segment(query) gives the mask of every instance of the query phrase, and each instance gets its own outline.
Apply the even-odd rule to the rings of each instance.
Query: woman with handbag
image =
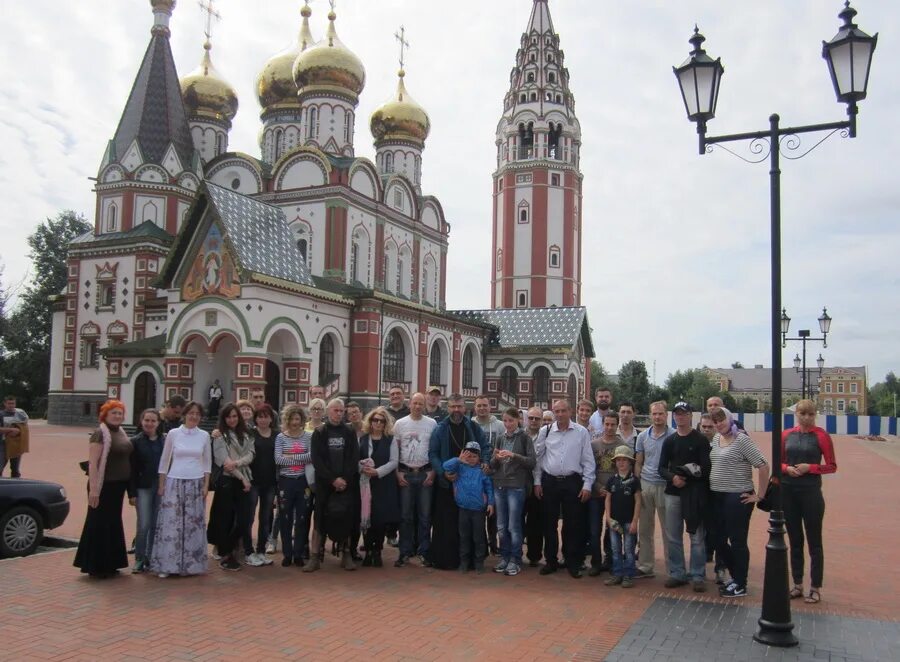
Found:
[[[236,571],[242,568],[236,555],[250,518],[250,493],[252,476],[249,466],[252,462],[255,454],[254,442],[236,404],[229,403],[221,411],[218,423],[219,434],[212,442],[213,462],[216,468],[222,467],[215,486],[215,493],[211,507],[207,538],[208,542],[216,546],[221,558],[219,565],[223,570]]]
[[[304,565],[303,555],[308,545],[308,525],[306,518],[311,497],[306,475],[306,466],[310,463],[311,433],[305,430],[306,415],[299,404],[292,404],[285,407],[282,414],[283,430],[276,436],[274,454],[278,472],[279,523],[282,541],[283,567]]]
[[[354,519],[359,517],[359,446],[355,432],[343,422],[344,404],[341,399],[335,398],[329,402],[326,408],[327,417],[325,423],[313,432],[311,443],[316,479],[315,527],[311,544],[310,560],[303,569],[304,573],[319,570],[324,554],[325,538],[329,537],[338,544],[341,554],[341,565],[346,570],[356,570],[351,553],[351,540]]]
[[[804,564],[804,540],[809,548],[811,575],[811,588],[805,599],[806,604],[816,604],[820,602],[824,570],[824,555],[822,537],[822,524],[824,519],[825,505],[822,489],[822,474],[836,473],[837,467],[832,439],[826,431],[815,425],[816,407],[811,400],[805,399],[798,402],[796,406],[798,425],[783,432],[782,441],[782,501],[790,549],[791,572],[794,584],[789,596],[794,599],[803,597]]]
[[[376,407],[365,417],[362,428],[363,436],[359,439],[360,453],[362,529],[364,533],[365,556],[362,566],[383,567],[382,554],[387,526],[399,524],[401,517],[398,485],[396,475],[399,459],[399,450],[393,439],[393,420],[384,407]]]
[[[745,597],[750,554],[747,541],[751,516],[755,505],[761,500],[766,492],[770,472],[768,463],[752,439],[737,427],[732,412],[721,406],[710,413],[716,432],[711,442],[710,459],[710,485],[713,515],[715,519],[714,531],[717,557],[723,561],[731,577],[720,587],[719,592],[722,597],[732,598]],[[754,491],[752,472],[754,466],[757,470],[758,488]]]
[[[116,576],[119,569],[128,567],[128,563],[122,515],[123,499],[127,490],[131,496],[130,482],[133,445],[121,426],[125,415],[125,405],[117,400],[108,400],[101,407],[99,413],[99,427],[90,435],[88,469],[88,510],[73,565],[92,577],[107,578]]]
[[[159,411],[151,408],[143,411],[141,415],[141,431],[130,438],[134,448],[131,458],[131,476],[132,488],[137,496],[129,499],[130,505],[137,506],[137,531],[135,541],[135,561],[132,569],[132,573],[139,573],[149,569],[149,560],[153,545],[160,498],[158,491],[159,466],[164,444],[165,434],[160,432],[161,417]]]
[[[183,410],[184,424],[167,432],[159,465],[158,493],[161,498],[150,559],[150,571],[163,578],[173,574],[185,576],[203,574],[207,571],[206,514],[206,499],[210,478],[212,453],[209,434],[198,427],[203,414],[202,404],[190,401]]]

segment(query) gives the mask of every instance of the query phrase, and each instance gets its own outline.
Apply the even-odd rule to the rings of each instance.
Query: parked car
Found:
[[[64,488],[56,483],[20,478],[16,479],[0,478],[0,557],[25,556],[33,553],[41,542],[46,529],[53,529],[63,524],[70,510],[70,505]]]

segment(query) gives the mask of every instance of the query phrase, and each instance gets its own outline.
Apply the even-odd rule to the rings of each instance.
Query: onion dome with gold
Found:
[[[313,46],[315,40],[311,33],[309,22],[311,10],[307,2],[301,9],[302,23],[296,44],[269,59],[264,66],[257,79],[257,89],[258,99],[263,111],[281,106],[289,106],[298,107],[297,86],[294,81],[293,72],[294,64],[299,54]]]
[[[200,117],[223,121],[230,123],[238,110],[238,100],[234,88],[219,76],[212,63],[210,56],[211,44],[208,38],[204,44],[204,54],[200,66],[180,80],[181,93],[186,108],[192,117]]]
[[[425,110],[407,93],[404,81],[405,71],[401,68],[398,72],[398,81],[396,93],[387,101],[376,109],[370,117],[370,129],[377,143],[382,141],[397,140],[410,141],[422,146],[430,131],[430,120]]]
[[[341,42],[337,35],[335,27],[336,13],[332,11],[328,13],[329,25],[325,38],[314,46],[300,53],[293,65],[293,78],[300,95],[311,93],[332,93],[349,98],[354,104],[358,101],[358,96],[365,86],[365,69],[360,59]]]

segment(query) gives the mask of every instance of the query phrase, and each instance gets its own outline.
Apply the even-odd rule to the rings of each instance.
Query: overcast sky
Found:
[[[771,363],[769,336],[769,208],[767,163],[750,166],[722,151],[698,156],[695,128],[686,118],[671,67],[685,60],[695,21],[707,38],[706,49],[725,66],[717,116],[710,124],[710,134],[764,130],[771,112],[779,112],[784,126],[843,120],[846,108],[836,102],[820,48],[839,28],[840,0],[755,0],[749,3],[714,0],[549,0],[555,29],[559,33],[583,134],[584,291],[598,359],[612,372],[631,359],[643,360],[659,384],[675,369]],[[854,141],[834,135],[803,160],[782,162],[783,298],[795,330],[816,327],[823,305],[834,319],[828,347],[808,346],[809,362],[822,351],[828,365],[866,365],[871,384],[900,367],[900,272],[899,79],[900,4],[891,1],[857,0],[859,27],[879,36],[867,99],[860,104],[859,135]],[[340,38],[363,60],[368,74],[357,115],[356,154],[375,159],[367,118],[395,89],[398,51],[392,34],[404,23],[409,41],[406,82],[409,92],[430,113],[432,128],[423,159],[423,192],[439,197],[452,228],[448,266],[448,308],[489,308],[492,173],[495,167],[495,132],[515,55],[531,9],[531,0],[471,2],[339,0],[337,27]],[[67,208],[82,212],[93,222],[94,198],[88,178],[96,175],[106,142],[112,137],[150,35],[151,13],[147,0],[92,0],[88,2],[4,2],[7,30],[0,44],[0,194],[3,202],[1,254],[7,287],[29,273],[26,238],[43,219]],[[264,61],[294,40],[300,21],[298,0],[218,0],[222,20],[213,26],[213,59],[218,70],[237,90],[241,104],[231,133],[230,149],[258,155],[259,108],[254,83]],[[202,51],[204,16],[194,0],[179,0],[171,23],[173,51],[180,76],[197,67]],[[328,2],[313,1],[313,37],[324,36]],[[797,342],[783,351],[786,366],[800,347]]]

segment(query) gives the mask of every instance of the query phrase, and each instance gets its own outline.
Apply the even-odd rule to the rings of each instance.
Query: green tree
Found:
[[[868,412],[871,415],[886,416],[894,416],[896,411],[895,406],[896,401],[900,396],[900,384],[894,372],[889,372],[886,376],[884,382],[874,384],[869,390],[867,400],[869,405]]]
[[[670,374],[665,384],[665,390],[669,393],[671,400],[678,400],[687,397],[694,380],[694,370],[688,370],[684,371],[678,370],[674,373]],[[669,403],[670,407],[674,403]]]
[[[83,216],[73,211],[64,211],[40,224],[28,240],[32,265],[31,281],[20,296],[18,304],[9,318],[4,340],[7,370],[13,382],[11,391],[23,400],[22,408],[33,409],[45,401],[48,389],[50,361],[50,337],[52,322],[52,308],[49,299],[63,291],[67,283],[66,255],[71,240],[92,229]]]
[[[704,410],[706,402],[709,397],[717,395],[721,397],[722,393],[718,383],[714,381],[702,370],[693,370],[693,380],[687,394],[688,401],[696,410]]]
[[[617,402],[630,401],[634,404],[637,412],[644,413],[649,412],[650,392],[650,385],[646,366],[643,361],[631,360],[624,364],[618,372],[618,379],[615,396]]]
[[[756,399],[751,397],[743,397],[740,402],[740,411],[746,414],[757,413],[758,408],[758,404]]]
[[[590,377],[591,391],[595,391],[598,386],[606,384],[608,373],[600,362],[592,358],[590,366]]]
[[[734,369],[741,369],[744,367],[740,361],[736,361],[731,364],[731,368]]]

